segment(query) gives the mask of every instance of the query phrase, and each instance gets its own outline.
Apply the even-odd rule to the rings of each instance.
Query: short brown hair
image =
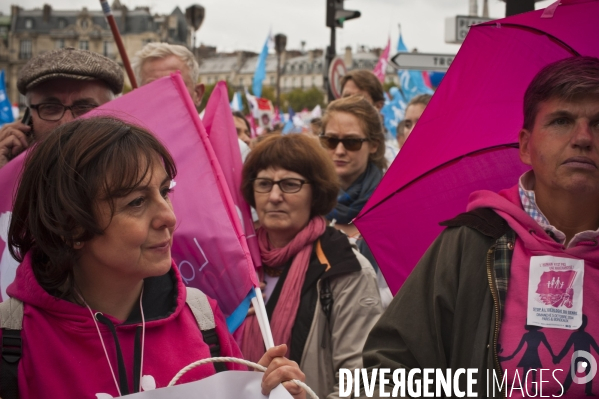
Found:
[[[107,200],[114,215],[114,199],[128,195],[142,182],[158,159],[162,162],[170,179],[176,175],[176,168],[172,157],[163,145],[147,130],[112,118],[96,117],[73,121],[58,127],[32,149],[27,157],[15,199],[8,237],[10,252],[17,261],[22,262],[27,253],[31,252],[34,273],[41,286],[52,295],[66,297],[73,293],[73,269],[77,260],[77,252],[72,248],[75,242],[88,240],[102,233],[107,226],[100,226],[97,221],[97,206],[99,201]]]
[[[429,103],[432,97],[432,95],[428,94],[421,94],[416,96],[411,99],[406,107],[406,110],[409,106],[414,105],[421,104],[425,106],[427,106]]]
[[[372,99],[373,103],[376,103],[385,100],[383,87],[379,79],[369,70],[352,70],[342,77],[340,82],[342,91],[344,86],[349,80],[353,81],[357,88],[368,93]]]
[[[311,184],[312,192],[311,217],[327,214],[335,207],[340,186],[333,162],[325,151],[315,139],[303,134],[290,134],[286,135],[271,135],[256,145],[247,158],[243,166],[241,191],[245,201],[255,208],[255,202],[253,186],[253,181],[260,171],[270,168],[270,167],[284,169],[300,174]]]
[[[369,161],[383,171],[388,165],[384,156],[385,152],[385,138],[380,115],[377,109],[365,99],[361,96],[351,96],[344,98],[338,99],[330,103],[327,107],[322,119],[322,131],[324,132],[332,114],[336,112],[341,112],[350,114],[356,117],[359,121],[366,136],[369,141],[378,145],[375,153],[369,154]]]
[[[553,99],[571,101],[589,96],[599,96],[599,58],[587,56],[576,56],[557,61],[546,66],[535,76],[525,92],[523,105],[524,117],[523,128],[529,130],[533,128],[540,103]]]

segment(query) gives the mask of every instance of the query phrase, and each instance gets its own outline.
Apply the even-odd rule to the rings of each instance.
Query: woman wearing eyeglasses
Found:
[[[361,351],[367,334],[382,312],[374,271],[366,259],[352,248],[347,237],[332,227],[328,227],[324,217],[335,205],[339,184],[334,166],[318,142],[307,135],[273,135],[259,143],[248,156],[243,168],[242,191],[245,200],[256,209],[261,227],[257,230],[263,265],[259,272],[260,280],[265,283],[266,307],[276,344],[287,343],[289,350],[286,357],[297,362],[306,376],[306,383],[321,397],[337,397],[339,391],[337,374],[340,368],[354,369],[362,367]],[[241,350],[248,359],[259,359],[265,351],[255,315],[246,320]]]

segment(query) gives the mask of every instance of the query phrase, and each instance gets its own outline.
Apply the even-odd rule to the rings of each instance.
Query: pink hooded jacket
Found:
[[[599,248],[596,241],[582,241],[570,248],[566,248],[561,244],[556,242],[544,231],[542,227],[523,210],[517,185],[509,189],[503,190],[499,193],[483,190],[472,193],[469,200],[468,211],[479,208],[491,208],[508,223],[510,227],[514,230],[526,249],[527,253],[532,256],[551,255],[582,259],[596,266],[599,265]]]
[[[507,378],[508,397],[522,397],[522,392],[517,390],[519,385],[526,385],[531,395],[534,390],[531,381],[543,381],[541,395],[553,395],[567,398],[582,397],[591,387],[584,384],[572,384],[570,373],[571,358],[576,350],[590,351],[595,358],[599,355],[599,321],[596,310],[599,306],[599,249],[597,239],[587,239],[594,234],[582,233],[569,248],[554,240],[523,210],[517,186],[497,194],[487,191],[476,192],[471,195],[468,210],[479,208],[491,208],[507,222],[517,235],[512,257],[507,295],[500,328],[498,355],[504,374]],[[531,291],[529,284],[530,278],[534,287],[540,286],[539,276],[531,277],[530,268],[531,256],[546,256],[584,260],[584,278],[582,284],[582,303],[576,302],[572,309],[557,301],[561,298],[552,298],[555,304],[540,303],[538,287]],[[536,306],[544,313],[556,311],[561,315],[576,310],[576,306],[582,306],[582,326],[574,328],[543,327],[529,323],[527,310],[532,306]],[[527,372],[532,369],[544,369],[546,374],[538,379],[533,375],[529,378]],[[516,372],[521,374],[522,381],[516,381]],[[573,286],[574,291],[580,292],[581,286]]]
[[[44,397],[94,399],[98,397],[119,397],[94,321],[87,308],[49,295],[35,280],[29,254],[18,268],[15,281],[8,287],[7,294],[24,302],[23,328],[22,332],[23,354],[18,367],[18,380],[20,399],[26,399]],[[133,388],[134,362],[138,365],[143,358],[143,390],[165,387],[180,369],[195,361],[211,357],[208,345],[204,342],[196,320],[186,302],[186,290],[174,262],[171,271],[163,276],[146,279],[144,283],[143,306],[146,323],[143,357],[138,353],[134,361],[135,339],[137,333],[141,338],[141,318],[137,307],[125,323],[106,315],[116,329],[117,340],[105,324],[98,322],[112,368],[119,382],[119,374],[125,373],[130,392],[138,391]],[[223,316],[214,301],[210,300],[216,323],[216,331],[220,341],[221,355],[242,358],[241,353],[228,330]],[[195,381],[215,374],[214,365],[208,364],[195,368],[183,376],[178,383]],[[121,349],[125,367],[119,367],[116,348],[117,342]],[[234,364],[226,364],[229,370],[240,370],[246,367]],[[137,349],[142,347],[138,340]]]

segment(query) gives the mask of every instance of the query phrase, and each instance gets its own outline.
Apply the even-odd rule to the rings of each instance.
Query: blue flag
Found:
[[[270,38],[270,32],[266,39],[263,47],[258,59],[255,72],[253,79],[253,85],[252,87],[253,91],[253,95],[257,97],[261,97],[262,91],[262,83],[266,76],[266,60],[268,55]]]
[[[233,98],[230,104],[231,110],[234,111],[242,111],[243,109],[243,105],[241,95],[242,94],[238,91],[234,93]]]
[[[422,71],[412,70],[399,70],[398,75],[400,79],[400,83],[405,102],[408,103],[414,96],[421,94],[433,94],[433,92],[424,82],[422,75]],[[397,49],[398,52],[408,52],[407,46],[406,46],[400,33]]]
[[[295,113],[291,107],[288,107],[288,118],[283,128],[282,133],[282,134],[286,134],[291,133],[294,131],[295,127],[293,122],[293,118],[295,115]]]
[[[385,102],[381,112],[383,116],[385,127],[395,139],[397,136],[397,127],[400,121],[404,119],[405,113],[406,103],[403,96],[397,87],[391,87],[389,96],[386,92],[385,95]]]
[[[0,69],[0,126],[5,125],[3,124],[14,122],[14,118],[12,110],[12,106],[8,98],[5,82],[5,71]]]

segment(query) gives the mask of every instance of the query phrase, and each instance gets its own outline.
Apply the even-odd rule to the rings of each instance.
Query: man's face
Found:
[[[567,101],[555,99],[540,103],[532,131],[522,130],[519,137],[520,151],[520,158],[526,164],[531,165],[536,177],[535,190],[536,195],[548,199],[555,199],[568,193],[580,196],[599,197],[599,97],[588,97],[573,101]]]
[[[422,104],[413,104],[408,106],[406,110],[404,121],[404,142],[408,137],[411,133],[414,127],[420,118],[426,107],[426,105]]]
[[[29,90],[28,94],[30,105],[51,104],[70,106],[77,106],[81,108],[89,107],[91,109],[101,105],[111,100],[112,94],[109,88],[102,81],[92,80],[88,81],[62,78],[57,78],[45,82]],[[67,109],[59,120],[55,121],[44,120],[39,117],[39,113],[35,110],[31,110],[31,115],[33,127],[33,131],[35,139],[40,139],[55,128],[68,122],[72,121],[75,117],[71,111]]]
[[[245,121],[238,117],[234,116],[233,118],[239,140],[240,139],[245,143],[250,146],[250,141],[251,133],[248,129],[246,124]]]
[[[142,86],[147,84],[162,77],[169,76],[176,71],[180,71],[183,79],[190,95],[196,107],[200,106],[204,92],[204,85],[192,81],[190,68],[176,55],[170,55],[163,58],[151,58],[144,61],[142,65],[140,74],[141,80],[140,85]]]

